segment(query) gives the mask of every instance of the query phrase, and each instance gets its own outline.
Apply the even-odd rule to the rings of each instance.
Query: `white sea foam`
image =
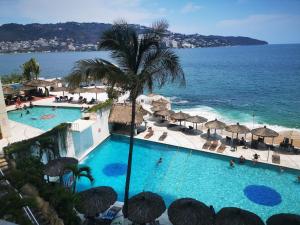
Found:
[[[175,112],[182,111],[189,114],[193,116],[198,115],[202,116],[206,118],[210,121],[211,120],[217,119],[226,123],[227,124],[234,124],[238,122],[239,122],[248,127],[251,129],[263,126],[265,126],[278,132],[289,130],[293,130],[300,131],[300,129],[296,129],[296,128],[293,129],[286,127],[278,125],[272,125],[264,123],[261,123],[257,122],[258,118],[259,117],[255,116],[253,121],[253,117],[251,114],[243,113],[239,113],[238,118],[242,118],[242,121],[236,120],[232,118],[230,118],[226,115],[211,107],[207,106],[197,106],[193,108],[181,108],[183,109],[178,108],[174,111],[177,111]]]
[[[173,96],[168,98],[172,103],[177,104],[185,104],[189,102],[188,100],[184,100],[176,96]]]

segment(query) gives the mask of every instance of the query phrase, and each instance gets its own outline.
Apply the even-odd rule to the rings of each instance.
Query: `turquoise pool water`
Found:
[[[265,219],[274,214],[283,212],[295,213],[300,214],[300,184],[297,180],[297,175],[300,175],[300,171],[286,169],[282,173],[277,167],[261,164],[253,165],[251,161],[243,165],[236,164],[235,168],[230,168],[229,163],[230,157],[222,156],[167,145],[140,140],[136,140],[134,149],[132,173],[130,194],[133,195],[144,190],[156,192],[163,196],[168,206],[175,199],[183,197],[191,197],[199,200],[209,205],[213,205],[216,210],[229,206],[234,206],[249,210],[257,214]],[[123,201],[129,138],[121,136],[111,136],[87,156],[80,164],[87,165],[91,167],[95,182],[91,185],[88,180],[83,177],[78,183],[77,190],[80,191],[94,186],[105,185],[112,186],[118,193],[118,200]],[[160,157],[163,159],[161,164],[156,164]]]
[[[50,107],[46,107],[36,106],[30,109],[29,107],[28,109],[30,113],[26,115],[26,110],[16,110],[8,112],[8,118],[14,121],[22,123],[42,130],[46,131],[64,122],[72,122],[80,118],[81,116],[81,112],[79,108],[74,108],[58,107],[54,110]]]

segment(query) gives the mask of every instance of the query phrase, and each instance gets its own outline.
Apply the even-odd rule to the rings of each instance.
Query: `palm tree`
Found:
[[[30,60],[26,62],[22,65],[23,71],[23,76],[25,79],[25,80],[29,81],[33,79],[37,79],[39,75],[40,71],[40,68],[38,62],[33,58],[30,59]]]
[[[65,167],[66,171],[71,171],[73,175],[73,186],[72,190],[74,194],[76,190],[76,185],[77,179],[78,181],[81,177],[85,177],[88,178],[92,183],[94,180],[94,179],[91,174],[91,170],[90,167],[86,166],[80,167],[77,165],[70,165]]]
[[[139,34],[134,28],[123,21],[114,24],[111,29],[104,32],[99,44],[99,49],[110,51],[111,57],[117,65],[103,59],[85,60],[78,61],[75,65],[72,72],[67,79],[71,87],[79,86],[81,82],[92,80],[105,80],[112,88],[116,85],[124,91],[130,92],[130,100],[132,104],[131,122],[130,129],[130,137],[127,172],[125,189],[124,206],[124,215],[127,219],[128,211],[128,203],[130,183],[133,150],[136,109],[136,100],[138,95],[142,94],[146,87],[151,92],[155,86],[160,88],[169,82],[180,81],[181,85],[185,83],[185,79],[183,71],[180,64],[178,56],[170,49],[162,47],[162,41],[167,31],[168,25],[165,21],[160,21],[153,24],[151,28],[147,29],[143,34]]]

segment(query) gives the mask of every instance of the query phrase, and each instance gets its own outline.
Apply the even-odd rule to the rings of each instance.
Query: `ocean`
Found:
[[[179,56],[186,76],[186,87],[180,87],[176,84],[166,85],[162,90],[155,90],[155,93],[163,94],[171,99],[173,108],[187,112],[193,115],[198,114],[209,119],[217,118],[228,123],[240,122],[251,128],[262,124],[273,128],[278,131],[289,128],[300,129],[300,44],[284,45],[241,46],[233,47],[206,48],[192,49],[175,49]],[[101,57],[109,60],[109,52],[61,52],[59,53],[35,53],[13,54],[0,54],[0,74],[7,74],[20,71],[20,66],[27,60],[32,57],[37,59],[41,67],[41,76],[47,78],[66,76],[71,70],[76,60]]]

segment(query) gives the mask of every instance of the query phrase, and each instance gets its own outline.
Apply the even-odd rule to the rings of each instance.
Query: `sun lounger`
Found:
[[[68,103],[71,103],[73,101],[73,97],[71,97],[68,99]]]
[[[214,151],[215,151],[218,145],[218,141],[216,140],[214,141],[212,141],[214,142],[210,145],[209,150]]]
[[[143,138],[148,139],[153,136],[154,132],[155,131],[151,130],[145,135],[145,137]]]
[[[226,148],[226,145],[224,144],[222,144],[218,147],[217,152],[222,153],[223,153]]]
[[[169,133],[165,132],[159,137],[159,141],[164,141],[167,136],[167,134]]]
[[[202,149],[208,149],[211,144],[211,141],[207,141],[203,146]]]
[[[120,207],[114,206],[109,209],[103,214],[102,214],[100,218],[104,220],[108,220],[112,221],[117,215],[122,208]]]

